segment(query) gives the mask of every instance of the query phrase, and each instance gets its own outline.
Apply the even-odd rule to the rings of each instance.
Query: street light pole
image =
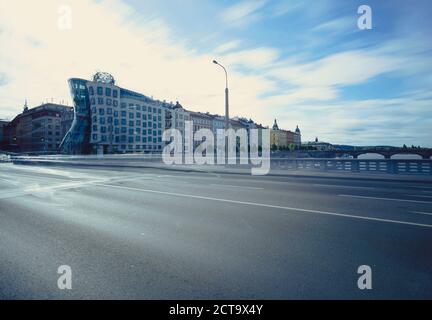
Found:
[[[228,79],[227,72],[224,66],[219,63],[215,60],[213,60],[213,63],[222,67],[225,73],[226,79],[225,98],[225,129],[228,130],[229,128],[229,94],[228,83]]]

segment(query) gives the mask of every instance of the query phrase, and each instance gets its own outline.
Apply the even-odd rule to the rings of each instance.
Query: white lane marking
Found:
[[[432,195],[414,195],[406,194],[406,196],[415,197],[428,198],[432,198]]]
[[[173,196],[206,200],[246,205],[279,209],[291,211],[296,211],[306,213],[313,213],[325,215],[343,217],[364,220],[384,222],[398,224],[417,226],[423,227],[432,228],[432,225],[428,224],[424,224],[404,221],[384,219],[380,218],[376,218],[367,216],[361,216],[331,212],[291,207],[281,206],[251,202],[234,200],[210,197],[186,194],[153,190],[114,185],[98,183],[95,184],[95,186],[114,188],[135,191],[143,192]]]
[[[324,184],[314,184],[314,186],[323,187],[338,187],[343,188],[360,189],[376,189],[375,187],[371,187],[357,186],[346,186],[342,185]]]
[[[424,215],[428,215],[432,216],[432,213],[429,213],[417,211],[410,211],[408,212],[415,213]]]
[[[408,186],[413,188],[428,189],[432,189],[432,187],[428,186]]]
[[[0,192],[0,199],[6,199],[18,197],[28,195],[35,194],[42,194],[40,193],[62,190],[66,190],[78,188],[97,183],[117,182],[119,183],[131,181],[140,180],[146,178],[150,178],[152,177],[134,176],[118,177],[116,176],[111,178],[102,178],[95,180],[90,180],[78,181],[66,179],[63,180],[68,182],[47,186],[40,187],[39,185],[22,188],[24,189]]]
[[[210,184],[210,186],[223,187],[239,188],[255,190],[264,190],[264,188],[260,187],[255,187],[243,186],[235,185],[219,184]]]
[[[362,196],[356,195],[352,195],[340,194],[337,196],[343,197],[347,197],[363,199],[370,199],[388,201],[407,202],[419,203],[423,203],[432,204],[432,202],[416,200],[404,199],[385,198],[379,197]]]

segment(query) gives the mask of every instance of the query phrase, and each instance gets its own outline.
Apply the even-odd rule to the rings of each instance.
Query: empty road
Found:
[[[313,299],[432,298],[432,184],[403,181],[358,180],[349,178],[253,176],[246,175],[172,171],[148,168],[131,168],[47,166],[0,164],[0,299]],[[58,266],[69,265],[72,271],[72,290],[60,290],[57,285]],[[372,290],[359,290],[357,267],[368,264],[372,271]]]

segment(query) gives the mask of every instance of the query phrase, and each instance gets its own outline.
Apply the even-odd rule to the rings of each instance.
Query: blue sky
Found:
[[[25,97],[33,106],[45,99],[69,100],[65,79],[77,76],[87,78],[97,69],[112,72],[119,85],[140,91],[168,101],[178,100],[189,109],[223,113],[223,73],[210,63],[214,57],[227,66],[230,74],[231,114],[250,117],[259,122],[270,126],[276,117],[281,127],[293,130],[297,124],[302,130],[304,140],[311,140],[318,136],[321,140],[336,143],[367,145],[378,144],[432,146],[430,130],[432,126],[432,57],[431,23],[432,2],[424,0],[396,1],[329,1],[256,0],[250,1],[170,0],[98,0],[63,1],[72,9],[72,28],[64,33],[54,26],[58,16],[59,1],[47,0],[32,10],[42,13],[36,18],[21,11],[23,2],[0,12],[0,44],[4,49],[0,54],[0,117],[10,117],[21,109]],[[364,3],[372,8],[373,30],[359,30],[357,26],[357,8]],[[36,74],[40,75],[46,85],[39,85],[29,81]],[[85,53],[77,47],[85,47]],[[18,48],[21,54],[13,54]],[[7,2],[0,0],[2,7]]]

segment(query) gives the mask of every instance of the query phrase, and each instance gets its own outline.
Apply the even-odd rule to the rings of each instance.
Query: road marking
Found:
[[[404,202],[423,203],[432,204],[432,202],[416,200],[404,199],[385,198],[379,197],[362,196],[356,195],[350,195],[340,194],[337,196],[343,197],[347,197],[365,199],[372,199],[376,200],[393,201]]]
[[[242,186],[234,185],[218,184],[210,184],[210,186],[224,187],[239,188],[255,190],[264,190],[264,188],[260,187],[256,187]]]
[[[341,185],[323,184],[314,184],[314,186],[323,187],[338,187],[343,188],[360,189],[376,189],[375,187],[371,187],[355,186],[347,186]]]
[[[306,209],[291,207],[281,206],[251,202],[234,200],[210,197],[187,194],[178,193],[146,189],[137,188],[122,186],[98,183],[93,184],[97,186],[122,189],[127,190],[143,192],[181,197],[222,202],[262,207],[286,210],[291,211],[296,211],[306,213],[313,213],[332,216],[351,218],[355,219],[364,220],[383,222],[406,225],[417,226],[423,227],[432,228],[432,225],[428,224],[424,224],[404,221],[384,219],[365,216],[361,216],[316,210]]]
[[[417,211],[410,211],[411,213],[415,213],[425,215],[431,215],[432,217],[432,213],[421,212]]]
[[[406,196],[415,197],[428,198],[432,198],[432,195],[411,195],[407,194]]]
[[[408,186],[413,188],[428,189],[432,189],[432,187],[426,186]]]

